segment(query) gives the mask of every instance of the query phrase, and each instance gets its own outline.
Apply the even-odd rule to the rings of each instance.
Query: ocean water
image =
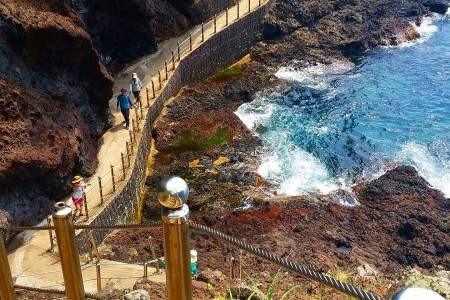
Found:
[[[417,41],[394,47],[381,47],[358,59],[354,66],[338,62],[330,66],[319,65],[301,69],[290,67],[280,68],[275,75],[284,82],[280,86],[260,92],[254,101],[242,105],[236,112],[240,119],[262,139],[264,147],[258,172],[277,187],[279,194],[292,195],[314,192],[327,193],[337,189],[347,189],[353,184],[363,180],[376,178],[393,166],[403,164],[414,166],[431,185],[450,197],[450,15],[426,19],[419,28],[422,37]]]

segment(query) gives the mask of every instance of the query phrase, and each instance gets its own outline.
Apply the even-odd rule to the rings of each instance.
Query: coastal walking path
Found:
[[[75,224],[89,224],[103,209],[123,187],[130,175],[134,161],[134,154],[130,154],[130,165],[125,167],[120,153],[127,153],[126,142],[131,145],[130,137],[139,142],[141,135],[140,130],[129,131],[124,127],[122,114],[116,111],[116,98],[122,88],[129,89],[129,83],[132,73],[137,73],[142,80],[144,87],[141,92],[141,108],[133,109],[130,119],[139,119],[140,128],[147,117],[148,105],[151,106],[168,81],[179,62],[172,60],[173,52],[177,55],[179,50],[181,60],[202,43],[202,25],[198,25],[182,36],[168,40],[160,44],[157,52],[137,60],[116,76],[113,88],[114,96],[110,101],[110,109],[114,117],[113,126],[101,137],[98,155],[99,164],[95,174],[85,180],[89,185],[86,190],[89,218],[81,217],[75,220]],[[8,247],[8,258],[15,284],[36,288],[64,290],[64,284],[59,255],[56,248],[54,253],[49,251],[50,245],[49,232],[45,230],[38,231],[26,231],[18,235]],[[138,278],[143,278],[143,264],[125,264],[101,259],[101,269],[102,287],[106,286],[117,289],[131,289]],[[216,20],[212,20],[203,25],[203,41],[207,39],[252,11],[267,4],[268,0],[240,0],[238,13],[238,4],[217,15]],[[81,256],[83,282],[86,292],[95,293],[97,289],[95,264],[87,262],[87,256]],[[155,273],[155,269],[148,267],[149,280],[160,282],[165,282],[165,275]],[[99,176],[102,180],[103,201],[100,194]],[[163,80],[159,83],[158,70],[162,75]],[[115,181],[110,170],[114,168]],[[115,192],[113,192],[113,180],[115,184]],[[39,225],[47,225],[46,220]],[[152,80],[156,88],[152,89]],[[70,196],[65,203],[70,203]],[[168,66],[166,74],[166,63]]]

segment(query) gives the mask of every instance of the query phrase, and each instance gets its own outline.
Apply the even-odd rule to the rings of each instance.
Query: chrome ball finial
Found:
[[[162,206],[172,209],[180,208],[184,204],[186,203],[189,195],[189,188],[186,182],[182,178],[178,177],[172,177],[162,180],[159,186],[161,191],[158,194],[158,200]]]
[[[437,293],[433,291],[424,288],[414,287],[410,287],[412,288],[407,288],[400,291],[395,294],[392,298],[392,300],[417,300],[421,299],[426,300],[445,300],[444,298]]]

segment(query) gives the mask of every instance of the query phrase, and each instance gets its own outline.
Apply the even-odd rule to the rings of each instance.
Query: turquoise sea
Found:
[[[298,69],[291,67],[280,68],[276,75],[283,83],[278,87],[260,92],[253,102],[242,105],[236,112],[243,122],[263,140],[264,146],[261,156],[262,163],[257,171],[277,187],[280,194],[290,195],[315,192],[325,193],[341,188],[345,189],[362,180],[376,178],[395,165],[404,164],[414,166],[431,185],[450,197],[450,15],[425,19],[418,29],[422,37],[417,41],[393,47],[380,47],[355,60],[353,65],[338,62],[330,66],[321,65]]]

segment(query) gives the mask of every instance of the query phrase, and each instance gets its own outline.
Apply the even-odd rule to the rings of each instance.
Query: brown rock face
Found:
[[[19,215],[27,219],[25,211],[32,205],[41,204],[30,212],[30,216],[36,220],[49,211],[52,206],[45,199],[57,200],[67,188],[67,178],[76,173],[87,175],[92,174],[97,164],[96,154],[98,143],[97,138],[107,129],[109,116],[108,102],[112,95],[112,79],[103,66],[99,62],[99,57],[88,35],[82,26],[82,22],[71,8],[58,1],[23,1],[1,0],[0,5],[0,177],[0,208],[5,211],[8,219],[21,223]]]
[[[70,1],[65,1],[76,10],[85,23],[87,30],[92,38],[95,47],[101,55],[102,62],[106,64],[110,71],[115,72],[121,68],[125,63],[132,61],[139,57],[156,51],[158,42],[184,33],[192,26],[206,20],[232,4],[234,0],[217,1],[213,0],[200,1],[158,0],[149,1],[145,0],[84,0]]]
[[[302,1],[278,0],[267,18],[263,31],[263,35],[266,43],[258,45],[253,51],[252,57],[270,65],[277,66],[281,64],[292,63],[292,60],[317,61],[326,63],[338,59],[354,55],[359,55],[363,52],[381,44],[397,44],[417,37],[418,33],[413,31],[410,23],[427,12],[445,13],[448,7],[448,1],[439,0],[398,1],[372,0],[368,1],[352,0],[340,0],[324,1],[310,0]]]

